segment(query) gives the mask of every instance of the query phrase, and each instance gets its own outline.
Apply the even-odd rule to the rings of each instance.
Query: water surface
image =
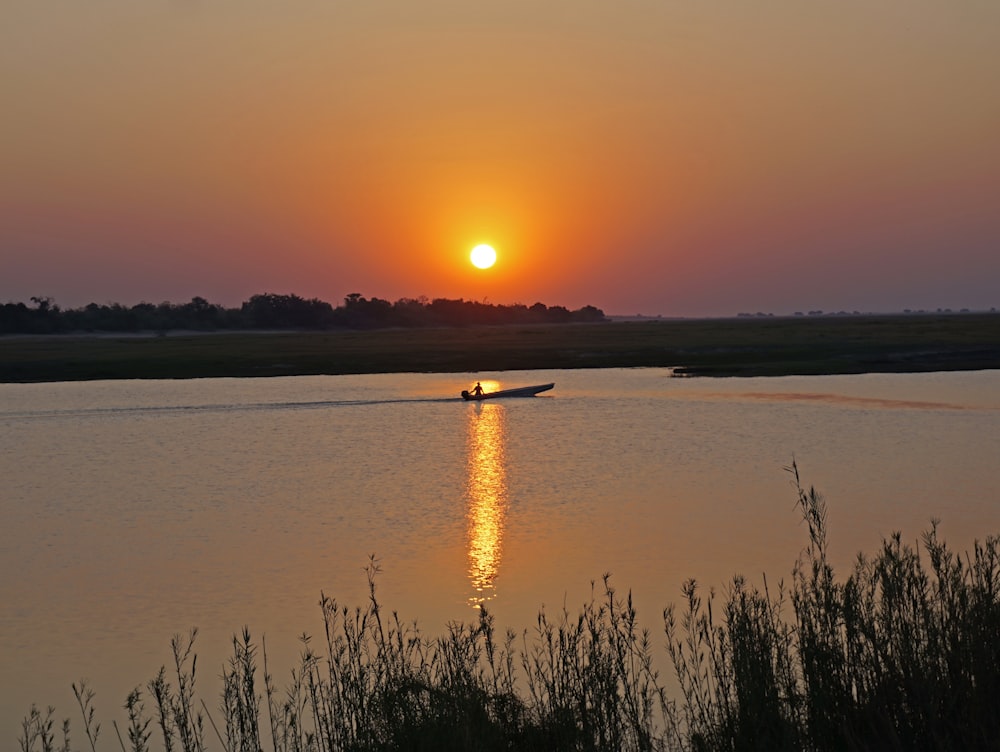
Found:
[[[661,368],[458,375],[433,374],[0,385],[0,570],[0,738],[13,741],[30,703],[53,704],[79,728],[69,683],[89,677],[108,733],[129,688],[147,682],[170,657],[169,637],[198,625],[202,688],[213,688],[233,633],[247,624],[255,636],[266,632],[272,672],[282,682],[295,661],[301,632],[318,633],[320,591],[351,607],[367,600],[366,564],[373,553],[381,564],[378,593],[385,606],[437,636],[450,620],[471,620],[484,602],[503,627],[532,628],[538,609],[575,611],[606,571],[621,590],[631,589],[648,627],[660,630],[659,614],[689,576],[719,588],[736,572],[755,580],[787,578],[805,538],[786,468],[795,457],[807,484],[814,484],[828,499],[832,552],[842,572],[860,549],[869,551],[895,529],[911,542],[937,517],[944,537],[959,548],[1000,530],[1000,372],[719,380],[677,379]],[[487,389],[555,381],[556,389],[536,398],[472,404],[455,397],[478,378]]]

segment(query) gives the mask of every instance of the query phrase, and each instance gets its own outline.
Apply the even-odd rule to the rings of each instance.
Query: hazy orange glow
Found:
[[[498,574],[502,555],[504,530],[508,501],[505,448],[506,436],[503,407],[497,404],[478,403],[469,406],[467,512],[469,578],[473,591],[470,601],[476,607],[495,596],[495,580]],[[499,383],[492,381],[481,382],[485,391],[493,391],[499,388]]]
[[[49,294],[60,304],[185,300],[197,294],[231,306],[260,291],[291,292],[337,302],[350,291],[390,299],[419,296],[599,307],[609,312],[707,315],[763,310],[997,305],[993,281],[1000,276],[1000,222],[993,198],[1000,193],[998,4],[886,3],[808,4],[779,0],[763,9],[745,4],[539,4],[516,0],[493,7],[448,0],[351,5],[302,0],[293,14],[265,1],[143,4],[109,0],[96,5],[13,2],[0,22],[0,87],[5,93],[4,139],[0,139],[0,301]],[[483,241],[502,249],[502,261],[484,275],[468,264],[469,249]]]

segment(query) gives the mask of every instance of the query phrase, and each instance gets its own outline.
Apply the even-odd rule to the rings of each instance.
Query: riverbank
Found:
[[[634,367],[671,367],[684,376],[764,376],[1000,369],[1000,314],[967,314],[628,321],[581,324],[534,325],[299,332],[170,333],[166,335],[96,334],[0,337],[0,382],[31,382],[114,379],[233,377],[420,372],[485,372],[511,370]]]
[[[269,738],[275,751],[365,749],[592,750],[803,749],[996,749],[1000,735],[995,699],[1000,682],[998,571],[1000,540],[990,536],[971,553],[948,547],[933,522],[918,544],[907,544],[897,532],[870,556],[860,556],[848,579],[836,574],[827,556],[826,508],[821,495],[803,488],[793,462],[794,485],[809,537],[786,586],[762,590],[737,574],[719,596],[689,578],[682,587],[682,600],[663,609],[663,631],[658,639],[641,627],[631,591],[617,591],[607,575],[577,614],[539,611],[535,628],[502,633],[484,608],[477,623],[450,623],[446,634],[434,638],[381,605],[375,585],[380,569],[373,556],[367,569],[369,602],[352,610],[323,595],[320,602],[326,642],[306,643],[289,685],[271,679],[266,643],[246,627],[232,638],[233,653],[222,669],[222,692],[214,711],[195,691],[196,630],[171,640],[173,671],[164,665],[149,682],[136,684],[124,703],[131,751],[148,750],[150,739],[162,733],[166,750],[179,738],[185,750],[205,749],[214,734],[224,749],[261,749]],[[54,749],[55,708],[32,705],[21,723],[20,748],[26,752]],[[83,735],[93,747],[99,732],[94,688],[72,684],[83,719]],[[678,683],[672,697],[656,668],[657,645],[664,645]],[[70,721],[63,730],[69,749]]]

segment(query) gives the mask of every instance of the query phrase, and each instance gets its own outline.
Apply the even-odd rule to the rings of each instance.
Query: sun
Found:
[[[497,256],[495,250],[489,245],[485,244],[481,244],[473,248],[470,254],[471,263],[476,267],[480,269],[486,269],[491,267],[495,264]]]

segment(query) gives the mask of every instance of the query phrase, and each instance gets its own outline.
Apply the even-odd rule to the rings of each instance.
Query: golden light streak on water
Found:
[[[495,582],[501,562],[505,519],[509,501],[506,474],[506,430],[504,408],[500,404],[481,403],[469,407],[468,441],[467,526],[469,577],[473,592],[469,602],[476,608],[495,597]]]

